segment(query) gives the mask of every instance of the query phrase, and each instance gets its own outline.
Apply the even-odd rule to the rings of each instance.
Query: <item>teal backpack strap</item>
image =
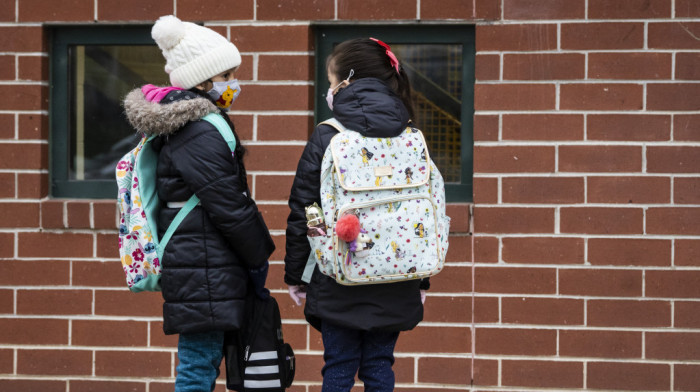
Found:
[[[233,132],[227,123],[220,114],[216,113],[210,113],[204,117],[203,116],[203,120],[207,121],[214,125],[227,143],[232,152],[234,151],[236,145],[235,138]]]
[[[178,212],[161,239],[159,245],[157,249],[159,259],[162,259],[162,254],[168,243],[171,237],[175,231],[184,219],[194,208],[198,204],[200,200],[196,195],[192,195],[188,201],[185,204]]]
[[[166,231],[159,243],[157,250],[159,259],[162,259],[162,254],[171,237],[187,215],[198,205],[200,200],[196,195],[192,195],[182,208],[178,212]],[[202,118],[215,126],[226,142],[233,153],[236,145],[235,137],[230,127],[220,114],[216,113],[211,113]]]

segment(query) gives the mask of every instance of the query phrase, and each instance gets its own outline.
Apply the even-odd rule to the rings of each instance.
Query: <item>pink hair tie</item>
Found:
[[[380,45],[386,49],[386,55],[390,58],[390,62],[391,66],[395,68],[398,74],[399,72],[400,74],[399,67],[399,62],[396,57],[391,50],[389,45],[378,39],[370,37],[370,39],[376,42]]]

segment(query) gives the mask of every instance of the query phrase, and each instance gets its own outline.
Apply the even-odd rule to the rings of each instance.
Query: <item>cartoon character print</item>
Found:
[[[217,106],[222,108],[226,108],[230,106],[232,102],[233,98],[235,94],[238,90],[232,90],[230,86],[227,87],[227,88],[218,99],[216,102]]]
[[[418,223],[414,224],[414,229],[415,235],[419,238],[424,238],[425,232],[423,223]]]
[[[411,168],[409,167],[408,166],[405,170],[406,182],[407,184],[411,184],[412,182],[413,172]]]
[[[128,234],[128,230],[124,219],[122,218],[120,222],[119,229],[119,233],[120,235],[124,235]],[[121,244],[121,236],[120,238],[120,246]]]
[[[131,194],[128,188],[121,188],[119,191],[120,196],[121,194],[121,199],[124,203],[126,207],[126,213],[130,213],[130,212],[132,205]]]
[[[402,251],[401,249],[395,241],[391,241],[391,246],[397,260],[402,260],[405,256],[405,251]]]
[[[156,251],[156,247],[154,243],[153,242],[149,242],[144,246],[143,250],[146,254],[150,254],[155,252]]]
[[[364,147],[361,148],[361,153],[363,165],[367,166],[369,164],[369,160],[375,155],[372,153]]]
[[[392,202],[387,204],[387,212],[390,213],[397,211],[401,208],[402,202],[400,201],[396,202]]]

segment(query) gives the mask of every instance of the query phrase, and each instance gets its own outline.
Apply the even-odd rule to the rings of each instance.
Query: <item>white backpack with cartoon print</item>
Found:
[[[307,283],[316,264],[322,273],[345,285],[384,283],[424,278],[437,274],[442,270],[447,250],[450,219],[445,212],[445,194],[442,176],[430,158],[425,140],[420,130],[408,127],[398,136],[390,138],[370,138],[345,128],[335,118],[322,122],[335,128],[341,132],[334,136],[324,154],[321,170],[321,212],[315,206],[307,207],[308,230],[311,252],[303,278]],[[359,220],[360,234],[355,240],[348,242],[340,239],[336,231],[337,221],[347,214],[355,215]]]

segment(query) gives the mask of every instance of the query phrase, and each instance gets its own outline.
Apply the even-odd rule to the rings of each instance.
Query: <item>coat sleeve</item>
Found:
[[[338,132],[333,128],[324,124],[316,128],[305,148],[299,161],[289,200],[290,213],[287,221],[286,238],[285,273],[284,282],[291,285],[300,285],[305,283],[301,280],[310,252],[310,246],[306,236],[307,230],[305,214],[305,207],[315,202],[321,205],[320,194],[320,175],[321,165],[324,153],[332,137]]]
[[[250,268],[258,268],[264,265],[274,250],[274,244],[264,221],[254,201],[245,192],[238,177],[241,172],[228,146],[216,128],[207,122],[197,121],[186,126],[182,136],[187,136],[172,144],[172,158],[175,169],[179,172],[188,188],[199,197],[202,207],[217,228],[226,239],[229,245],[238,258]]]

